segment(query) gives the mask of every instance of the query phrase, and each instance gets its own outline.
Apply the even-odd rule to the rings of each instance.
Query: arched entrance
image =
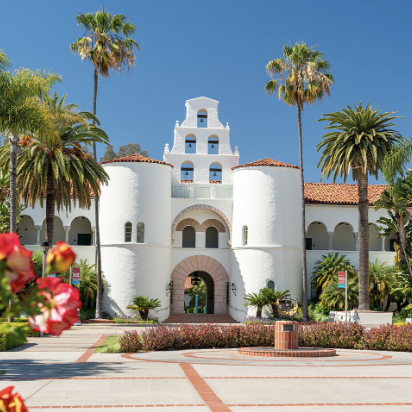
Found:
[[[200,287],[204,283],[206,291],[206,296],[204,296],[204,289],[201,288],[199,292],[199,305],[206,309],[198,313],[214,314],[214,283],[213,279],[207,272],[201,271],[197,271],[190,274],[185,283],[185,303],[186,309],[188,308],[193,310],[196,305],[194,303],[194,290],[196,290],[196,286],[193,285],[192,281],[197,278],[201,280]],[[192,289],[192,293],[188,294],[188,290]],[[189,313],[188,309],[186,313]]]
[[[228,314],[227,289],[227,284],[229,281],[229,277],[224,267],[214,258],[203,255],[194,255],[183,260],[172,270],[171,279],[173,283],[173,303],[171,306],[171,313],[184,313],[184,299],[185,283],[188,277],[197,272],[198,276],[205,281],[208,293],[207,313],[220,314]]]

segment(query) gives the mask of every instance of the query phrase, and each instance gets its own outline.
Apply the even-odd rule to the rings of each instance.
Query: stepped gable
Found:
[[[173,165],[170,164],[163,161],[161,161],[154,159],[138,154],[134,154],[132,155],[131,155],[120,158],[110,160],[101,162],[100,164],[104,164],[122,162],[135,162],[152,163],[165,165],[169,166],[173,168]]]
[[[305,183],[305,203],[310,204],[326,204],[349,205],[357,205],[359,200],[358,195],[358,188],[357,184],[340,184],[318,183]],[[369,204],[371,207],[386,187],[386,185],[368,185],[368,196]]]
[[[257,160],[257,161],[233,167],[232,170],[234,170],[238,168],[248,167],[259,166],[263,166],[282,167],[287,167],[292,168],[299,169],[299,167],[295,165],[292,165],[288,164],[268,158],[264,158],[266,159]]]

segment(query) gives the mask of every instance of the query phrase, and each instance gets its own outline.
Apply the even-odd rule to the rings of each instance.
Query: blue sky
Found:
[[[298,144],[296,110],[264,94],[264,86],[268,79],[264,69],[267,61],[281,56],[282,45],[303,40],[309,45],[317,45],[331,64],[335,82],[330,98],[305,109],[303,118],[305,181],[318,182],[321,174],[317,167],[319,156],[315,148],[323,133],[323,124],[316,121],[325,113],[334,111],[354,102],[369,102],[385,111],[397,111],[406,118],[398,121],[400,132],[405,136],[411,135],[412,121],[410,94],[411,89],[412,37],[410,31],[412,3],[408,1],[356,0],[337,1],[299,0],[292,2],[278,1],[210,0],[206,2],[183,0],[151,0],[105,1],[103,5],[108,12],[126,14],[137,27],[135,39],[140,45],[135,68],[130,74],[112,75],[110,79],[102,79],[99,85],[97,113],[115,149],[121,144],[136,142],[149,152],[151,157],[161,159],[165,143],[173,144],[173,129],[176,120],[182,121],[185,116],[185,100],[203,95],[220,101],[220,120],[230,124],[232,147],[239,146],[241,164],[267,157],[293,164],[298,164]],[[69,45],[83,34],[74,19],[78,13],[94,12],[103,6],[101,1],[15,1],[1,3],[0,47],[11,57],[14,68],[25,67],[52,71],[62,75],[63,82],[55,87],[59,94],[68,93],[67,101],[80,105],[83,110],[92,110],[93,69],[90,63],[82,63],[79,57],[70,52]]]

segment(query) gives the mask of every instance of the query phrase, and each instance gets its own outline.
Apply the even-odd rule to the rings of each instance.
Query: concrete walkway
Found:
[[[126,412],[148,406],[153,411],[203,411],[222,412],[231,411],[246,412],[259,411],[298,412],[316,411],[339,412],[352,410],[370,412],[412,411],[412,353],[338,350],[338,357],[297,359],[273,358],[253,358],[237,354],[235,349],[196,350],[134,354],[94,354],[94,350],[103,335],[119,334],[134,327],[121,325],[84,325],[65,332],[61,337],[31,338],[27,344],[7,352],[0,352],[0,369],[7,372],[0,377],[0,388],[12,385],[21,393],[30,409],[40,409],[59,410],[63,408],[86,411],[107,408]]]

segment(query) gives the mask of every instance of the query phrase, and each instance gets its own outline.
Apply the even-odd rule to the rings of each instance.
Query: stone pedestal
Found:
[[[294,350],[298,349],[299,338],[298,327],[298,322],[290,321],[278,321],[275,325],[275,349],[280,350]]]

